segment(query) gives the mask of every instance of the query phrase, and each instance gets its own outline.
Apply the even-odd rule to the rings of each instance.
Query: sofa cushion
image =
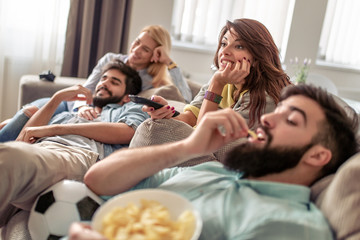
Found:
[[[18,213],[14,215],[6,226],[2,228],[2,236],[3,240],[20,240],[18,239],[25,240],[31,240],[30,234],[28,228],[27,222],[28,222],[30,212],[28,211],[23,210],[18,212]]]
[[[161,96],[167,100],[172,100],[182,102],[186,103],[185,102],[185,101],[179,90],[173,85],[166,85],[168,86],[157,87],[159,88],[154,88],[142,91],[138,95],[142,97],[149,98],[153,95],[156,95]]]
[[[26,104],[34,101],[40,98],[50,97],[57,91],[66,87],[84,83],[86,79],[85,78],[65,77],[56,77],[54,82],[44,81],[45,80],[40,80],[38,75],[23,75],[20,80],[19,93],[18,109],[19,109]]]
[[[158,119],[154,120],[150,119],[146,119],[143,123],[139,125],[130,143],[129,147],[132,148],[144,146],[157,145],[165,143],[170,142],[181,140],[187,137],[192,133],[193,129],[191,126],[181,121],[173,119]],[[205,162],[210,161],[216,161],[214,154],[206,154],[206,155],[194,158],[179,165],[177,165],[183,167],[187,166],[191,166]]]
[[[360,202],[360,153],[358,153],[345,162],[334,175],[331,175],[319,181],[312,186],[312,199],[321,210],[327,218],[336,235],[336,239],[342,240],[343,239],[360,239],[360,213],[358,209]]]

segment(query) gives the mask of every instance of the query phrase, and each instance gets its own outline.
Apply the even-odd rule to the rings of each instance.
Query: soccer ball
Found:
[[[28,223],[29,231],[32,239],[37,240],[55,240],[67,235],[71,223],[77,221],[90,221],[95,211],[104,201],[89,189],[88,189],[84,183],[71,180],[63,180],[50,187],[39,195],[34,204],[31,210]]]

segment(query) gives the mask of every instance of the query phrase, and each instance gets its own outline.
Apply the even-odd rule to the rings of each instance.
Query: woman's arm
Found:
[[[213,76],[208,87],[207,91],[211,92],[216,95],[221,96],[223,89],[226,84],[226,82],[224,81],[220,81],[218,80],[219,76],[218,77],[219,73],[217,71]],[[214,111],[218,110],[218,107],[219,103],[212,101],[204,97],[200,110],[197,120],[197,123],[199,123],[203,117],[207,112]]]
[[[170,75],[175,86],[177,87],[187,103],[191,103],[190,102],[192,99],[192,93],[190,88],[188,84],[185,79],[184,79],[182,74],[180,68],[176,67],[169,70]]]
[[[249,76],[250,70],[250,64],[245,58],[241,61],[239,61],[234,64],[227,64],[225,68],[216,71],[213,76],[208,87],[207,91],[212,93],[221,97],[223,89],[226,84],[231,84],[235,85],[237,89],[241,89],[245,82],[245,77]],[[206,98],[206,93],[203,101],[197,121],[198,124],[206,112],[212,111],[216,111],[218,108],[218,103],[215,102]]]
[[[183,78],[182,74],[180,70],[170,57],[164,47],[165,46],[160,46],[156,48],[155,47],[153,55],[151,59],[151,62],[160,63],[162,63],[168,66],[170,75],[175,86],[177,87],[187,103],[189,103],[192,99],[192,95],[191,90],[188,84]]]
[[[173,118],[174,111],[174,107],[170,106],[166,100],[162,97],[161,96],[153,95],[151,99],[151,100],[159,103],[165,106],[156,110],[153,107],[145,105],[143,106],[142,110],[150,115],[152,119],[168,119]],[[195,126],[196,124],[196,116],[190,111],[186,111],[184,112],[179,114],[178,116],[174,117],[174,119],[185,122],[191,126]]]

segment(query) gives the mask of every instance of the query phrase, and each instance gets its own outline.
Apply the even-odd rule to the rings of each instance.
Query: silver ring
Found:
[[[226,136],[226,127],[225,129],[224,125],[218,125],[217,130],[218,128],[218,130],[222,136]]]

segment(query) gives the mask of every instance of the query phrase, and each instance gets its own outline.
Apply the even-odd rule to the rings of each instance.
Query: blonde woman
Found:
[[[140,33],[132,43],[128,55],[112,53],[108,53],[101,58],[84,85],[86,87],[93,90],[97,83],[100,76],[102,67],[108,62],[114,59],[118,59],[124,62],[129,66],[138,71],[139,74],[142,80],[142,90],[150,89],[172,84],[176,86],[187,102],[190,102],[192,98],[191,91],[187,83],[183,78],[180,70],[170,57],[171,41],[170,35],[166,29],[159,25],[151,25],[142,29]],[[96,115],[91,108],[83,108],[79,110],[79,115],[86,118],[90,118]],[[74,109],[80,107],[79,103],[75,103]]]
[[[133,69],[137,70],[142,81],[142,90],[145,90],[167,85],[175,85],[183,96],[186,101],[190,102],[192,98],[191,90],[187,83],[183,78],[180,70],[174,61],[170,58],[171,40],[169,33],[166,29],[159,25],[151,25],[142,29],[136,39],[132,42],[130,50],[128,54],[112,53],[107,53],[100,59],[85,83],[84,86],[94,92],[96,86],[101,77],[102,69],[107,63],[113,60],[120,60],[124,62]],[[0,142],[15,140],[23,127],[31,116],[49,100],[49,98],[41,98],[29,104],[15,114],[13,118],[0,123]],[[59,106],[54,115],[64,111],[70,111],[77,110],[79,116],[89,120],[96,118],[98,114],[95,109],[86,105],[86,102],[76,101],[78,102],[62,102]]]

